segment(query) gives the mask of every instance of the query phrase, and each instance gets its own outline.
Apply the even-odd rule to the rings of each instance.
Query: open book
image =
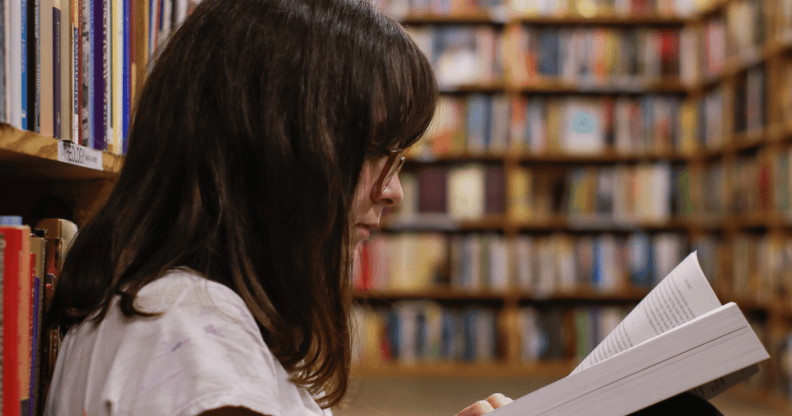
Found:
[[[491,416],[576,415],[618,416],[629,414],[676,395],[688,391],[707,400],[759,371],[757,363],[770,357],[735,303],[721,305],[704,275],[694,251],[645,297],[569,376],[520,398],[494,411]]]

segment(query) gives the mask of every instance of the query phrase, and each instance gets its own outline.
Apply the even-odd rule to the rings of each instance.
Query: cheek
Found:
[[[365,162],[359,178],[355,193],[353,204],[353,214],[356,219],[365,213],[371,204],[370,203],[370,192],[373,182],[371,178],[371,168],[370,163]]]

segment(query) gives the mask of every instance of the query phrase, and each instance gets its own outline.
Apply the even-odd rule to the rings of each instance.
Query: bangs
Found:
[[[369,151],[370,155],[378,154],[389,148],[406,149],[415,144],[424,134],[433,118],[438,97],[438,88],[431,65],[425,56],[400,25],[394,28],[393,50],[383,58],[384,67],[380,69],[381,88],[377,89],[375,98],[376,108],[374,116],[373,138]]]

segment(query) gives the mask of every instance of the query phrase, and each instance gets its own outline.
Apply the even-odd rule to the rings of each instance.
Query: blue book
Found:
[[[560,73],[560,38],[558,29],[552,28],[546,28],[541,30],[539,36],[540,55],[539,64],[539,72],[544,75],[549,76],[558,76]]]
[[[123,20],[124,24],[123,35],[123,42],[122,99],[122,121],[121,132],[122,148],[121,153],[126,154],[128,145],[127,140],[130,109],[130,69],[130,6],[129,2],[134,0],[123,0]]]
[[[424,359],[428,358],[426,353],[427,351],[427,327],[425,311],[423,309],[417,313],[416,318],[416,331],[415,348],[416,354],[419,359]]]
[[[41,45],[40,32],[41,8],[40,0],[32,0],[33,12],[29,25],[32,23],[33,30],[32,37],[33,44],[30,38],[28,40],[29,53],[31,54],[29,63],[34,73],[29,86],[29,91],[32,95],[32,102],[29,102],[29,115],[33,118],[31,119],[32,125],[30,130],[40,134],[41,118],[40,99],[41,88],[40,43]]]
[[[653,256],[651,238],[646,233],[634,233],[628,238],[629,268],[629,273],[630,283],[634,288],[648,289],[653,286]]]
[[[37,412],[37,404],[39,397],[39,391],[38,387],[39,381],[39,363],[40,359],[38,355],[39,349],[37,347],[41,341],[41,332],[40,315],[42,314],[41,305],[41,292],[42,278],[39,276],[34,276],[33,289],[33,304],[31,345],[35,347],[31,349],[31,359],[29,393],[30,404],[28,407],[28,416],[34,416]]]
[[[488,133],[487,128],[487,114],[486,110],[487,104],[487,97],[481,94],[475,94],[469,97],[467,105],[467,113],[466,118],[467,126],[467,150],[474,151],[481,151],[487,149],[488,145],[487,140]]]
[[[594,246],[593,267],[592,272],[590,277],[590,281],[591,287],[596,289],[600,287],[601,283],[603,280],[603,271],[602,269],[604,265],[603,253],[601,240],[598,237],[594,242]]]
[[[0,216],[0,226],[21,226],[23,225],[23,221],[21,216],[16,216],[10,215],[12,216]]]
[[[7,61],[11,58],[6,56],[12,51],[5,49],[5,38],[7,29],[3,30],[0,30],[0,97],[6,97],[6,89],[11,87],[6,81],[5,65],[7,65]],[[0,122],[9,122],[11,118],[7,114],[6,99],[0,99]],[[4,1],[0,1],[0,16],[5,16],[7,12],[5,10],[6,6]]]
[[[398,315],[395,310],[390,310],[387,314],[386,323],[388,343],[390,349],[391,357],[398,358],[400,354],[400,323]]]
[[[441,342],[440,351],[440,359],[447,360],[453,360],[457,358],[453,354],[453,345],[455,338],[455,324],[453,315],[450,311],[444,310],[442,317]]]
[[[472,309],[464,312],[462,319],[462,324],[464,344],[462,355],[463,360],[468,361],[474,361],[476,358],[476,322],[478,318],[478,310]]]
[[[107,108],[108,106],[106,94],[107,61],[106,58],[107,44],[106,11],[104,6],[104,0],[92,0],[93,9],[91,14],[92,34],[93,35],[91,44],[92,50],[93,103],[92,114],[93,118],[92,149],[106,150],[106,132]]]

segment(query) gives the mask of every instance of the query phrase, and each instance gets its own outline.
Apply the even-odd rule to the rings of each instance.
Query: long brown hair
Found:
[[[338,403],[346,392],[350,361],[349,284],[352,257],[349,232],[350,209],[363,161],[387,147],[408,147],[425,131],[433,113],[438,90],[429,63],[400,25],[360,0],[204,0],[174,33],[154,61],[135,107],[124,166],[108,199],[81,230],[68,255],[55,296],[52,319],[65,331],[98,311],[93,323],[102,322],[115,295],[120,297],[120,308],[127,317],[149,315],[132,304],[139,290],[171,268],[186,266],[238,293],[256,318],[265,342],[298,385],[307,388],[324,408]],[[375,118],[375,107],[386,116]]]

